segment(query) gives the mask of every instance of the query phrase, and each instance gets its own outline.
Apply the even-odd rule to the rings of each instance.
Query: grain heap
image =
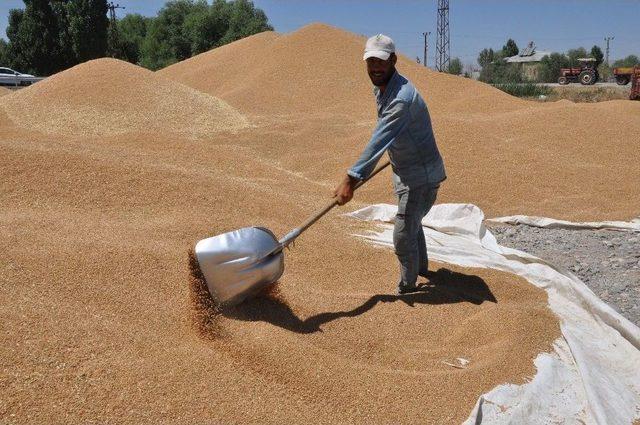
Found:
[[[0,420],[16,423],[69,422],[289,423],[460,422],[470,411],[478,395],[503,382],[520,382],[535,373],[532,359],[559,335],[556,320],[546,306],[546,295],[517,277],[490,270],[471,270],[432,264],[440,277],[432,291],[401,300],[388,294],[396,281],[396,263],[392,252],[373,248],[349,235],[361,226],[334,213],[315,225],[287,255],[287,270],[280,283],[283,300],[258,299],[217,320],[204,340],[192,324],[185,251],[198,238],[253,224],[266,226],[281,235],[327,201],[325,188],[255,159],[255,155],[228,136],[214,146],[208,141],[131,135],[101,143],[83,139],[59,140],[29,135],[7,139],[0,136],[0,265],[0,291],[7,302],[0,304],[0,367],[3,371]],[[445,365],[460,356],[472,361],[462,370]]]
[[[11,93],[11,90],[5,87],[0,86],[0,97]]]
[[[401,55],[397,68],[414,83],[428,102],[440,148],[447,164],[449,179],[439,194],[441,202],[474,202],[490,216],[517,214],[541,215],[573,220],[631,219],[638,216],[640,170],[639,163],[640,102],[613,101],[596,104],[575,104],[565,101],[547,104],[522,101],[477,81],[429,71]],[[259,151],[261,156],[276,161],[283,167],[331,186],[356,158],[370,135],[375,115],[371,86],[362,61],[364,38],[326,25],[313,24],[290,34],[263,33],[203,54],[161,70],[160,74],[221,98],[258,121],[266,123],[264,128],[245,134],[243,144]],[[371,202],[393,201],[392,196],[381,200],[380,193],[387,193],[388,181],[383,176],[360,196]],[[300,160],[305,157],[312,165]]]
[[[116,66],[154,83],[143,92],[157,103],[141,104],[129,83],[114,87],[83,72],[92,105],[107,103],[101,111],[116,116],[137,113],[130,104],[147,111],[120,135],[87,118],[87,103],[72,88],[81,66],[10,96],[12,120],[26,127],[16,114],[16,103],[37,107],[65,105],[66,125],[51,119],[38,124],[41,134],[11,127],[0,110],[0,291],[5,302],[0,305],[1,422],[242,423],[461,423],[479,395],[504,382],[521,383],[536,372],[531,361],[560,335],[557,320],[547,307],[546,294],[514,276],[492,270],[465,269],[432,263],[436,276],[429,291],[401,299],[391,296],[398,268],[393,252],[373,248],[349,235],[365,226],[340,216],[346,209],[334,211],[302,236],[288,256],[279,296],[257,299],[221,317],[197,312],[187,281],[186,249],[200,238],[249,225],[263,225],[281,236],[327,202],[329,191],[371,129],[373,104],[361,61],[361,38],[318,24],[289,35],[268,33],[252,37],[192,59],[193,74],[186,67],[179,71],[238,109],[258,126],[201,138],[180,137],[194,121],[163,123],[186,107],[185,92],[196,106],[207,95],[108,59],[83,65],[111,70]],[[439,99],[434,122],[465,129],[438,129],[441,142],[449,157],[451,181],[443,187],[466,201],[490,192],[484,187],[463,192],[459,180],[490,177],[500,185],[501,173],[514,171],[509,155],[523,152],[496,136],[505,156],[498,170],[475,157],[481,148],[470,132],[491,129],[507,117],[527,127],[529,117],[552,119],[554,105],[543,110],[473,82],[412,69],[403,58],[402,66],[415,73],[426,95]],[[278,62],[304,57],[304,43],[337,38],[329,52],[315,51],[316,68],[279,68]],[[381,176],[347,207],[354,209],[389,196],[389,183]],[[333,91],[318,76],[318,68],[337,77]],[[160,108],[170,88],[177,111]],[[446,365],[460,356],[471,361],[463,370]],[[344,66],[353,77],[345,84],[334,66]],[[111,100],[89,86],[99,85],[120,101]],[[469,114],[445,115],[446,109],[468,108]],[[504,200],[490,198],[486,205],[498,211]],[[566,124],[556,125],[552,134],[561,135]],[[514,130],[505,124],[500,136]],[[148,128],[171,131],[150,134]],[[347,104],[331,104],[342,97]]]
[[[160,70],[159,74],[183,83],[204,92],[218,96],[245,112],[272,115],[310,113],[336,113],[358,118],[371,116],[372,89],[362,61],[363,37],[323,24],[312,24],[292,33],[281,35],[270,32],[262,33],[210,51]],[[401,57],[399,66],[403,69],[409,68],[411,72],[407,74],[411,79],[420,75],[419,81],[424,86],[428,86],[434,105],[453,104],[455,108],[461,105],[469,105],[479,111],[511,109],[525,103],[490,87],[454,77],[428,72],[405,57]],[[472,88],[475,95],[472,99],[464,96]]]
[[[144,132],[168,133],[198,137],[221,131],[234,131],[248,126],[246,119],[223,101],[161,77],[140,67],[114,59],[100,59],[81,64],[4,98],[2,104],[9,117],[19,126],[52,134],[73,135],[93,135],[98,136]]]

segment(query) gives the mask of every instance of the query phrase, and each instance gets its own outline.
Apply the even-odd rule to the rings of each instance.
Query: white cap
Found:
[[[365,60],[371,57],[375,57],[384,60],[388,60],[391,54],[391,53],[395,53],[395,46],[393,40],[389,37],[382,34],[378,34],[368,39],[365,46],[365,50],[363,60]]]

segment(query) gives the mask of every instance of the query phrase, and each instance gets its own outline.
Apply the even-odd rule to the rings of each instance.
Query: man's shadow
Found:
[[[427,283],[420,284],[416,292],[400,295],[392,295],[382,294],[374,295],[362,304],[351,310],[321,313],[302,320],[294,314],[285,301],[276,296],[261,296],[248,300],[241,304],[222,312],[226,317],[244,321],[264,321],[291,331],[304,334],[322,331],[321,325],[342,318],[359,316],[375,307],[378,303],[401,302],[411,307],[421,304],[437,305],[467,302],[478,305],[486,301],[497,303],[496,299],[483,279],[478,276],[455,272],[445,268],[441,268],[436,272],[430,272]]]

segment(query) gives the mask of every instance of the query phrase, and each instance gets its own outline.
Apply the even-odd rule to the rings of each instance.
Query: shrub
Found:
[[[493,84],[493,86],[513,96],[520,97],[538,97],[542,95],[549,96],[553,91],[550,87],[545,86],[541,86],[533,83],[524,83],[520,84],[516,83],[508,83],[506,84]]]

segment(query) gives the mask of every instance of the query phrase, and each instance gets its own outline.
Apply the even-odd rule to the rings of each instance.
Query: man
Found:
[[[444,165],[436,144],[426,103],[411,83],[395,70],[397,60],[393,39],[381,34],[367,39],[364,53],[368,74],[373,84],[377,102],[378,122],[371,138],[361,155],[334,192],[339,204],[343,205],[352,199],[354,187],[359,180],[366,179],[373,170],[383,153],[388,150],[393,172],[394,190],[398,197],[398,210],[395,222],[393,239],[396,254],[400,263],[400,279],[398,285],[398,294],[415,292],[418,275],[428,277],[428,259],[425,240],[421,222],[435,202],[440,183],[446,179]]]

